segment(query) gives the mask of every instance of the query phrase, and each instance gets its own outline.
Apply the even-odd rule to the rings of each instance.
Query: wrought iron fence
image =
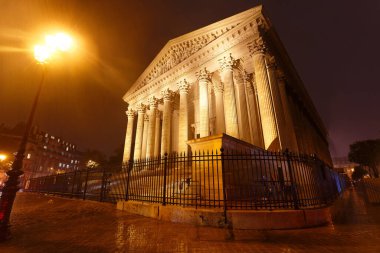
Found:
[[[378,178],[365,178],[367,179],[362,179],[359,183],[359,185],[362,189],[365,194],[365,198],[368,203],[375,204],[379,204],[380,202],[380,179]]]
[[[186,154],[179,154],[175,153],[159,157],[137,160],[129,162],[118,172],[110,172],[106,170],[94,169],[31,179],[26,191],[49,193],[94,200],[113,202],[120,200],[132,200],[169,205],[232,209],[301,209],[322,207],[331,204],[343,190],[345,186],[345,179],[330,168],[315,156],[298,155],[287,152],[272,152],[261,150],[231,151],[216,150],[209,152],[197,152]]]

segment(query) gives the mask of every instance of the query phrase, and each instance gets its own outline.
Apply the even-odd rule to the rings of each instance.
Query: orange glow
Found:
[[[0,154],[0,160],[1,162],[7,159],[7,156],[4,154]]]
[[[37,44],[34,48],[34,58],[40,63],[46,63],[55,53],[60,52],[66,52],[70,50],[73,46],[74,42],[72,38],[68,35],[64,33],[60,32],[52,35],[46,35],[45,38],[45,43],[43,44]]]

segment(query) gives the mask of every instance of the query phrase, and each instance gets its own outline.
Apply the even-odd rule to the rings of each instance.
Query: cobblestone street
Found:
[[[10,241],[0,244],[0,252],[14,253],[25,252],[168,252],[323,252],[380,252],[380,206],[367,206],[360,193],[355,190],[347,190],[342,203],[343,209],[336,218],[333,225],[322,227],[298,230],[257,231],[224,229],[167,223],[115,210],[114,205],[89,201],[74,200],[28,193],[19,193],[15,203],[13,215],[11,220],[13,237]]]

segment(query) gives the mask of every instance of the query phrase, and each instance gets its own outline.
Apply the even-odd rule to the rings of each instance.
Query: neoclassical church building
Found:
[[[331,165],[331,159],[328,147],[327,132],[311,100],[286,51],[268,18],[264,16],[261,5],[236,15],[176,38],[169,41],[122,98],[128,105],[127,115],[128,119],[126,133],[123,161],[154,157],[173,152],[190,152],[189,141],[223,133],[262,149],[274,151],[282,151],[286,149],[296,153],[315,154],[324,161]]]

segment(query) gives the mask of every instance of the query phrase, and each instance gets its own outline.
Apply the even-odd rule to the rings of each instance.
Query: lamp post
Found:
[[[59,51],[63,52],[69,50],[72,44],[72,38],[62,33],[58,33],[54,35],[49,35],[45,37],[45,44],[41,45],[36,45],[34,49],[34,56],[37,62],[43,66],[42,77],[39,83],[36,95],[35,95],[31,111],[29,115],[25,130],[14,161],[10,170],[6,172],[8,176],[8,179],[3,188],[0,203],[0,241],[4,241],[10,237],[10,229],[9,221],[12,208],[16,194],[19,189],[19,177],[23,174],[22,167],[29,135],[33,124],[34,117],[45,78],[46,67],[45,65],[52,56]]]

